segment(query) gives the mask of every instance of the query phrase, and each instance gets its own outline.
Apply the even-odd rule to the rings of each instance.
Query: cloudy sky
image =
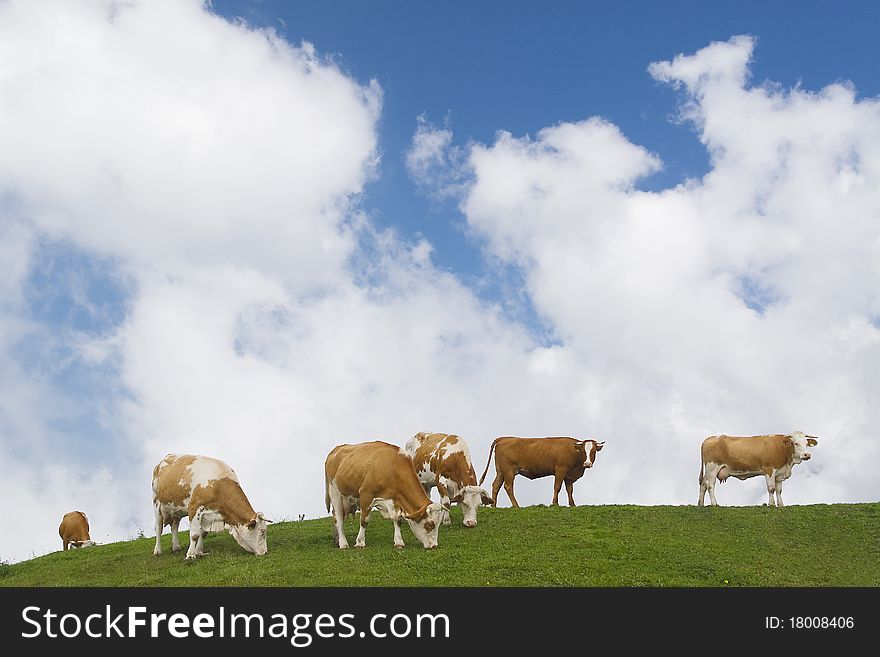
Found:
[[[64,511],[85,510],[101,543],[153,532],[149,473],[168,451],[221,457],[236,469],[254,506],[275,519],[324,516],[323,459],[335,444],[379,439],[402,444],[417,431],[442,431],[465,436],[481,473],[493,437],[567,435],[607,441],[596,466],[574,488],[578,503],[694,504],[698,495],[699,443],[707,435],[804,431],[821,437],[812,462],[798,466],[784,493],[788,504],[875,501],[880,487],[867,463],[877,462],[880,415],[880,127],[877,9],[824,14],[818,2],[767,10],[762,3],[647,3],[600,9],[575,3],[407,3],[128,1],[0,2],[0,453],[0,525],[0,559],[17,560],[61,548],[56,529]],[[762,480],[719,486],[721,504],[757,504],[767,499]],[[553,483],[517,479],[520,503],[548,503]]]

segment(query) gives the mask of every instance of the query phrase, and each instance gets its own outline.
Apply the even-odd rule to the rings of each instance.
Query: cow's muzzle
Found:
[[[811,454],[809,453],[804,453],[802,456],[802,460],[810,460],[811,458]]]
[[[467,527],[474,527],[478,524],[476,520],[466,520],[462,523]]]

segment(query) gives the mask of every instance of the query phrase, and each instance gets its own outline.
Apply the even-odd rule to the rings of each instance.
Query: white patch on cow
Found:
[[[215,459],[210,459],[198,457],[187,467],[191,474],[191,490],[201,486],[206,487],[213,481],[224,478],[229,479],[239,484],[238,478],[232,470]]]
[[[800,463],[805,460],[809,460],[812,456],[808,451],[807,439],[805,435],[802,431],[796,431],[791,433],[791,438],[794,447],[793,454],[794,463]]]
[[[407,518],[407,520],[414,534],[426,549],[436,548],[439,544],[438,537],[439,527],[442,520],[443,508],[439,503],[430,503],[426,509],[427,515],[426,517],[417,522]],[[427,531],[424,524],[430,520],[434,524],[433,528]]]
[[[471,464],[471,456],[467,444],[461,437],[457,437],[457,442],[453,444],[444,439],[438,446],[436,450],[440,450],[440,454],[444,459],[457,453],[464,453],[467,464]]]
[[[227,526],[223,519],[222,515],[216,510],[206,508],[203,511],[200,518],[200,526],[204,532],[219,532],[224,530]]]
[[[384,518],[395,520],[400,518],[403,512],[395,505],[391,499],[377,498],[371,502],[371,508],[377,509]]]
[[[436,476],[430,466],[430,462],[423,462],[421,469],[417,473],[420,482],[425,485],[432,487],[436,485]]]

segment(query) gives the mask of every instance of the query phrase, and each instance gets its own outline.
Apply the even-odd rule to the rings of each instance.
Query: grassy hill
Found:
[[[366,549],[337,550],[331,540],[330,518],[270,525],[268,555],[260,558],[243,552],[228,534],[211,534],[206,540],[207,556],[191,564],[170,553],[170,535],[163,535],[163,556],[152,557],[154,539],[146,538],[75,551],[54,553],[16,564],[0,566],[0,586],[598,586],[880,586],[880,504],[838,504],[772,508],[765,507],[603,506],[480,509],[478,528],[464,529],[459,510],[453,509],[453,525],[440,528],[440,549],[426,552],[404,524],[405,550],[392,548],[392,524],[375,513],[368,528]],[[348,519],[345,532],[353,545],[357,520]],[[188,534],[181,532],[182,546],[186,549]]]

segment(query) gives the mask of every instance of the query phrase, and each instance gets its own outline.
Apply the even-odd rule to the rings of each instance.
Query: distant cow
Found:
[[[582,477],[586,469],[594,465],[597,452],[601,450],[605,443],[592,440],[579,440],[569,437],[527,438],[509,437],[498,437],[491,445],[488,462],[479,483],[483,483],[491,461],[493,449],[495,453],[496,476],[492,489],[492,504],[497,505],[498,492],[503,484],[509,498],[514,507],[519,507],[514,495],[513,483],[516,475],[523,475],[529,480],[554,475],[554,492],[552,504],[557,505],[559,491],[564,480],[570,506],[575,506],[573,495],[573,483]]]
[[[459,436],[440,433],[419,432],[406,443],[405,449],[412,458],[419,479],[429,497],[432,488],[436,486],[441,497],[441,503],[445,506],[458,502],[463,511],[463,524],[467,527],[477,526],[477,508],[482,504],[491,504],[492,500],[484,490],[478,486],[467,443]],[[450,524],[449,513],[444,511],[443,524]]]
[[[780,434],[745,437],[735,437],[723,435],[707,437],[701,445],[701,467],[699,477],[700,491],[698,505],[703,506],[707,489],[712,506],[717,505],[714,490],[716,478],[723,483],[730,475],[741,480],[761,475],[765,477],[769,497],[768,506],[784,506],[782,498],[782,482],[790,477],[793,465],[812,458],[807,448],[819,444],[815,436],[806,436],[803,432],[797,431],[789,435]]]
[[[394,524],[394,547],[404,547],[399,524],[402,517],[406,519],[415,535],[427,550],[438,546],[438,531],[444,509],[441,504],[432,503],[419,481],[410,457],[402,448],[380,441],[355,444],[346,444],[335,447],[329,454],[325,462],[325,500],[328,512],[332,509],[334,520],[334,538],[339,548],[349,548],[345,537],[343,522],[346,516],[360,509],[360,528],[356,541],[356,547],[365,547],[365,531],[373,508],[378,509],[381,515],[392,520]]]
[[[239,545],[247,551],[259,555],[267,554],[267,522],[262,513],[255,512],[241,487],[234,471],[223,461],[205,456],[168,454],[154,469],[152,478],[153,500],[156,522],[156,540],[154,555],[161,555],[160,538],[165,525],[170,525],[172,533],[172,552],[179,552],[178,531],[180,519],[188,515],[190,527],[190,541],[186,559],[194,559],[204,554],[203,542],[206,532],[218,532],[227,529]]]
[[[69,547],[74,549],[93,546],[97,544],[90,539],[89,530],[89,524],[87,516],[82,511],[71,511],[64,515],[59,528],[59,534],[63,542],[63,549],[66,551]]]

